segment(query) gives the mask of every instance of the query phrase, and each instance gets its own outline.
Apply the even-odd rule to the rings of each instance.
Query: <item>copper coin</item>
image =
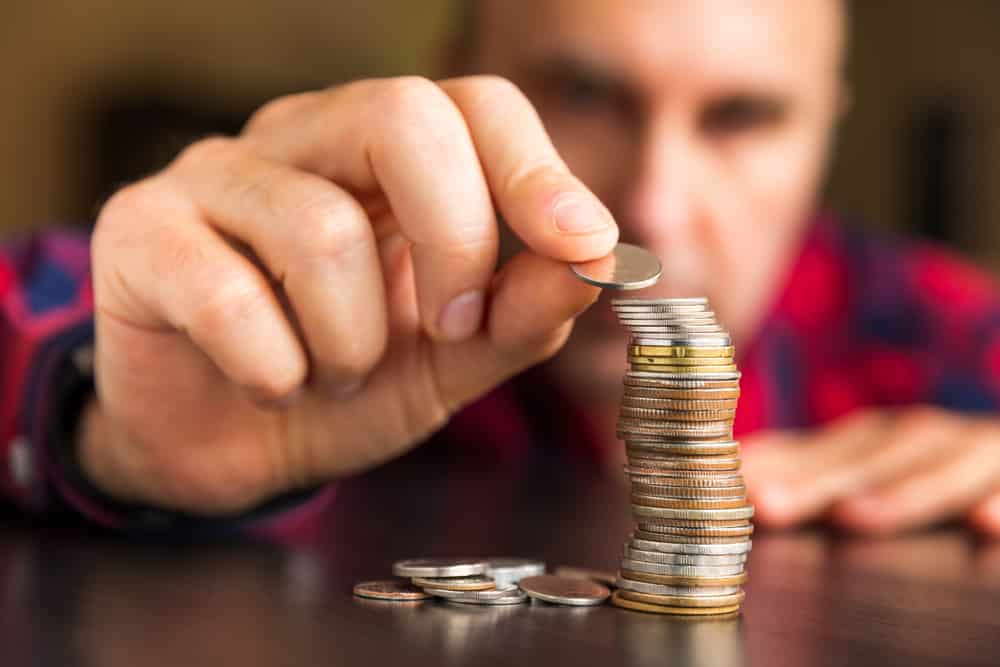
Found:
[[[728,456],[739,455],[739,444],[733,441],[717,442],[686,442],[682,443],[670,442],[637,441],[629,439],[626,443],[626,452],[630,457],[643,458],[666,455],[721,456]]]
[[[567,566],[561,566],[556,568],[554,574],[563,577],[584,579],[592,581],[606,586],[612,588],[616,587],[616,574],[612,572],[601,571]]]
[[[432,599],[431,595],[416,587],[406,580],[398,579],[384,580],[361,582],[354,586],[352,593],[356,596],[371,599],[389,601],[406,602]]]
[[[722,487],[687,487],[683,486],[639,484],[634,482],[631,484],[632,494],[654,498],[678,500],[698,500],[711,501],[715,499],[746,499],[746,486]]]
[[[619,411],[620,417],[636,418],[645,420],[660,421],[697,422],[718,422],[732,420],[735,415],[735,410],[731,409],[723,410],[697,411],[682,411],[670,409],[658,409],[622,406]]]
[[[717,389],[691,388],[643,387],[626,385],[625,398],[675,399],[700,401],[707,400],[715,400],[738,399],[740,392],[739,388],[721,388]]]
[[[631,364],[636,364],[669,367],[697,367],[710,371],[719,366],[731,367],[734,363],[733,357],[683,357],[649,356],[629,354],[626,360]]]
[[[683,615],[698,616],[731,614],[738,612],[740,604],[723,607],[713,608],[679,607],[644,603],[620,597],[617,592],[611,599],[612,604],[618,607],[634,611],[672,615]]]
[[[710,535],[689,535],[669,534],[646,531],[641,529],[635,529],[632,534],[633,539],[664,544],[712,545],[746,543],[749,537],[745,535],[714,536]]]
[[[548,603],[575,606],[592,606],[602,604],[611,593],[608,588],[591,580],[550,575],[540,575],[522,579],[519,583],[521,589],[531,597]]]
[[[734,508],[744,506],[747,501],[745,497],[737,497],[729,499],[701,499],[679,498],[664,498],[632,494],[630,500],[633,505],[638,505],[662,508],[687,509],[719,509]]]
[[[729,595],[705,596],[661,595],[622,590],[619,593],[619,597],[637,602],[667,606],[702,608],[718,608],[741,603],[745,598],[746,593],[742,591]]]
[[[703,587],[737,585],[743,585],[749,577],[746,572],[740,574],[722,577],[691,577],[671,575],[659,575],[647,573],[641,573],[623,569],[620,574],[624,578],[642,582],[665,585],[678,586],[696,586]]]
[[[454,591],[476,591],[491,590],[496,588],[495,580],[487,576],[477,575],[476,576],[460,577],[442,577],[438,578],[426,577],[415,577],[411,578],[411,582],[416,586],[423,588],[430,588]]]
[[[625,395],[622,400],[621,406],[657,409],[666,409],[682,411],[696,411],[726,409],[736,409],[738,400],[734,399],[705,400],[641,397]]]

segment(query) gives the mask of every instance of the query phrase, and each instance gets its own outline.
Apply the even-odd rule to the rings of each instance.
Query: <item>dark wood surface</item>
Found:
[[[535,604],[507,608],[467,607],[436,602],[407,607],[352,598],[351,586],[359,580],[385,577],[396,558],[432,555],[524,555],[544,558],[551,566],[563,564],[613,569],[630,524],[624,486],[562,465],[542,465],[515,472],[501,467],[475,470],[438,464],[345,482],[318,542],[301,546],[238,543],[181,545],[143,544],[32,525],[10,517],[0,527],[0,663],[4,666],[182,667],[206,666],[533,664],[566,665],[993,665],[1000,664],[1000,545],[980,544],[959,529],[946,529],[882,541],[839,537],[820,530],[755,536],[743,615],[733,620],[684,620],[610,608],[574,609]]]

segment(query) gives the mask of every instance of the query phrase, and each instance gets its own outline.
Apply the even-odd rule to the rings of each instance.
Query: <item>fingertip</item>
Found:
[[[749,493],[749,498],[754,506],[754,521],[768,527],[775,528],[786,528],[795,525],[799,520],[796,510],[796,504],[791,490],[783,484],[771,484],[757,488]]]
[[[478,332],[482,324],[485,305],[485,293],[477,288],[465,292],[452,299],[442,310],[437,323],[437,334],[439,338],[447,342],[460,342],[473,336]]]

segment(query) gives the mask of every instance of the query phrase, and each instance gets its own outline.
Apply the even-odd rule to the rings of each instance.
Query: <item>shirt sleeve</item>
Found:
[[[90,274],[89,235],[81,230],[58,229],[12,239],[0,244],[0,371],[4,380],[0,390],[0,494],[26,511],[39,514],[65,512],[108,528],[133,533],[215,534],[230,532],[291,540],[313,531],[312,525],[333,498],[333,486],[298,492],[273,499],[239,516],[210,520],[150,507],[127,506],[106,497],[88,483],[77,467],[73,447],[75,424],[82,406],[93,394],[93,293]]]

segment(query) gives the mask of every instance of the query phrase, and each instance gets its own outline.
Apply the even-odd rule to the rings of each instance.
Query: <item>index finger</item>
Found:
[[[440,86],[453,100],[465,119],[480,159],[491,192],[504,219],[529,248],[546,257],[568,262],[579,262],[601,258],[610,253],[618,239],[618,228],[611,214],[599,199],[577,178],[573,176],[553,145],[535,109],[526,97],[513,83],[495,76],[474,76],[442,81]]]

